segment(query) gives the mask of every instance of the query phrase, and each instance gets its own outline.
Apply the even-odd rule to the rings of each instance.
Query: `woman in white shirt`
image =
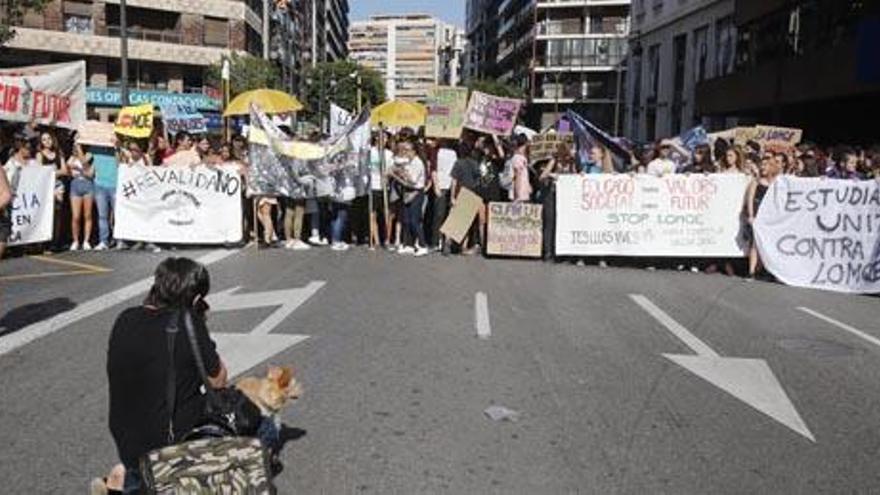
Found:
[[[411,141],[400,142],[400,149],[399,158],[395,159],[401,161],[400,166],[394,166],[390,172],[391,178],[399,183],[403,188],[403,227],[410,234],[407,238],[407,242],[412,244],[405,246],[399,251],[403,254],[413,254],[417,256],[423,256],[428,254],[423,225],[423,207],[425,199],[424,191],[426,183],[426,173],[424,163],[417,155]]]

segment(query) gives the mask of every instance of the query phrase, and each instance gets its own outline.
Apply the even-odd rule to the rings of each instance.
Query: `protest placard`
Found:
[[[242,236],[242,219],[241,192],[243,185],[237,166],[226,166],[215,168],[200,166],[193,168],[137,167],[119,166],[115,218],[115,238],[126,240],[165,243],[194,244],[215,244],[240,241]]]
[[[473,91],[468,104],[465,119],[464,127],[480,132],[496,135],[506,136],[510,135],[516,123],[522,103],[519,99],[503,98],[490,95],[477,91]]]
[[[589,256],[617,255],[628,256],[712,257],[743,257],[746,246],[741,234],[741,210],[749,180],[744,174],[695,175],[672,175],[661,178],[645,175],[562,175],[557,182],[557,213],[556,250],[558,255]]]
[[[564,133],[548,132],[548,133],[536,135],[530,143],[529,150],[530,161],[533,163],[553,158],[560,143],[567,143],[573,150],[574,144],[574,135],[570,133]]]
[[[86,65],[85,60],[67,63],[0,69],[0,120],[23,122],[33,122],[44,125],[52,125],[73,130],[86,119]]]
[[[474,220],[483,204],[482,198],[468,189],[462,188],[457,197],[455,203],[440,230],[446,237],[460,244],[464,239],[473,224]]]
[[[83,145],[91,146],[114,147],[114,127],[113,123],[88,120],[81,123],[77,128],[76,143]]]
[[[488,208],[487,249],[488,255],[494,255],[537,258],[541,257],[542,251],[543,228],[542,205],[525,203],[505,203],[491,202]]]
[[[801,142],[803,132],[802,129],[773,126],[759,125],[755,127],[755,140],[760,144],[765,151],[775,152],[788,150],[796,146]]]
[[[338,136],[344,133],[348,125],[351,123],[355,116],[350,112],[339,106],[334,103],[331,103],[330,108],[330,135],[334,137]]]
[[[174,104],[169,104],[161,107],[163,121],[167,132],[172,135],[176,135],[180,132],[195,133],[207,133],[207,120],[201,113],[194,109],[182,105]]]
[[[754,226],[755,237],[762,261],[767,270],[783,282],[793,286],[814,288],[847,293],[880,293],[880,181],[840,181],[782,176],[773,183],[762,201]]]
[[[121,109],[114,126],[114,132],[122,135],[128,137],[140,139],[148,138],[152,135],[154,111],[152,103],[143,105],[124,107]]]
[[[468,88],[448,87],[433,87],[428,93],[426,105],[427,109],[427,114],[425,128],[425,136],[430,137],[456,139],[460,137],[464,123],[464,116],[467,109],[468,99]]]
[[[47,242],[52,239],[54,214],[54,197],[55,171],[53,167],[47,166],[29,165],[24,167],[11,170],[6,174],[14,192],[10,210],[12,225],[12,232],[8,243],[12,246],[43,242]]]

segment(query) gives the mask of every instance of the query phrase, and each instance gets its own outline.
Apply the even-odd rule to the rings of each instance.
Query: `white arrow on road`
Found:
[[[326,284],[322,281],[313,281],[305,287],[264,292],[239,294],[240,287],[235,287],[209,297],[209,302],[213,312],[249,309],[279,306],[275,311],[248,333],[244,334],[218,333],[211,334],[218,347],[218,354],[222,357],[231,378],[307,339],[308,335],[288,334],[269,334],[300,306],[313,296]]]
[[[665,327],[686,345],[694,351],[697,355],[662,354],[667,358],[723,390],[813,442],[815,438],[791,402],[782,386],[764,359],[733,358],[721,356],[644,296],[632,294],[631,299]]]

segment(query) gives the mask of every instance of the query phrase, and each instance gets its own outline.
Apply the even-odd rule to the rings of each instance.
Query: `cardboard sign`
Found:
[[[594,174],[590,175],[562,175],[557,182],[557,199],[556,252],[560,255],[584,256],[660,256],[698,258],[743,257],[747,246],[742,237],[741,213],[749,178],[743,174],[685,175],[669,175],[661,178],[645,175]]]
[[[530,143],[529,151],[530,161],[533,163],[553,158],[560,143],[567,143],[573,150],[574,146],[574,135],[570,133],[565,134],[550,132],[551,133],[542,134],[535,136]]]
[[[76,142],[82,145],[107,147],[111,148],[114,147],[114,126],[112,123],[87,120],[81,123],[77,129]]]
[[[483,206],[483,199],[475,193],[466,188],[462,188],[456,200],[456,202],[440,230],[447,238],[451,239],[457,243],[461,244],[471,227],[479,211]]]
[[[537,258],[541,257],[542,252],[543,230],[542,205],[525,203],[494,203],[489,204],[488,213],[487,253],[491,255]]]
[[[498,97],[475,91],[471,95],[466,114],[464,127],[483,133],[504,136],[510,135],[516,123],[522,103],[522,100]]]
[[[467,96],[468,92],[467,88],[447,87],[434,87],[429,91],[426,104],[428,112],[425,127],[425,136],[430,137],[456,139],[460,137],[464,123],[465,113],[467,109],[468,101]]]
[[[792,148],[798,145],[801,141],[803,133],[802,129],[771,126],[759,125],[755,127],[755,140],[760,143],[765,151],[784,151]]]
[[[203,115],[194,109],[179,105],[167,105],[161,107],[163,120],[165,124],[165,128],[168,133],[174,135],[182,131],[187,133],[198,134],[207,133],[207,121]]]
[[[773,183],[762,201],[754,226],[755,237],[762,261],[770,273],[788,285],[849,293],[880,293],[880,181],[829,180],[821,178],[800,178],[783,175]]]
[[[209,244],[241,241],[242,233],[242,214],[241,193],[243,185],[237,166],[226,166],[213,169],[202,166],[194,168],[177,169],[168,167],[139,167],[123,165],[119,167],[116,201],[115,236],[119,239],[150,242]]]
[[[51,241],[53,232],[55,171],[53,166],[41,166],[33,164],[7,171],[7,177],[13,190],[13,200],[9,207],[12,224],[12,232],[8,244],[12,246]],[[4,173],[1,168],[0,173]]]
[[[5,69],[0,70],[0,120],[23,122],[33,121],[37,124],[52,125],[68,129],[74,129],[82,122],[86,120],[86,61]]]
[[[152,103],[143,105],[126,107],[121,108],[113,131],[124,136],[139,139],[149,138],[152,133],[154,112]]]

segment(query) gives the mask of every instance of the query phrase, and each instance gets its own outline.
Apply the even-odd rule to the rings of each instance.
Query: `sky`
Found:
[[[349,0],[350,10],[350,20],[365,20],[371,15],[380,14],[427,13],[460,27],[464,28],[465,8],[466,0]]]

